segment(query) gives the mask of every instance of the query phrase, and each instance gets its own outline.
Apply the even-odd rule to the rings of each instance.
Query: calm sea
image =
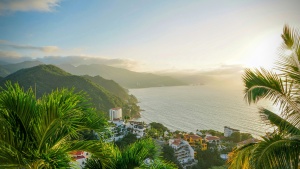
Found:
[[[260,119],[258,112],[258,106],[256,105],[249,106],[244,100],[242,90],[240,89],[223,88],[204,85],[199,86],[188,86],[166,87],[135,89],[130,89],[130,93],[136,96],[140,102],[139,105],[144,111],[141,112],[141,117],[139,120],[144,121],[148,123],[153,122],[158,122],[163,124],[172,130],[190,131],[194,132],[198,129],[211,129],[223,132],[224,130],[224,126],[229,126],[241,130],[241,132],[247,132],[256,136],[261,135],[270,130],[270,127],[264,124]],[[261,103],[261,106],[271,107],[269,104]]]

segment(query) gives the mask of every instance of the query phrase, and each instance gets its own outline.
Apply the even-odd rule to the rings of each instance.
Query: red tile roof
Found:
[[[175,139],[173,143],[171,143],[177,146],[181,143],[181,139]]]
[[[192,138],[193,140],[202,139],[202,137],[195,135],[184,135],[184,139],[185,138],[187,139]]]
[[[220,138],[216,136],[208,136],[207,135],[206,140],[220,140]]]
[[[77,159],[75,160],[86,158],[83,156],[78,156],[73,158]]]
[[[70,153],[71,155],[78,156],[83,155],[84,151],[74,151]]]

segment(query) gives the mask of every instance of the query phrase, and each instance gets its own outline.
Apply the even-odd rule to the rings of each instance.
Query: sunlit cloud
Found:
[[[75,66],[84,64],[88,65],[93,64],[102,64],[116,67],[125,68],[131,70],[136,70],[142,64],[134,60],[128,59],[113,58],[97,57],[90,56],[86,55],[88,56],[47,56],[40,58],[37,59],[40,60],[40,61],[48,64],[70,64],[75,65]]]
[[[61,0],[3,0],[1,1],[0,2],[0,15],[2,14],[20,11],[26,12],[24,11],[37,11],[48,12],[53,11],[54,7],[58,6],[60,1]]]

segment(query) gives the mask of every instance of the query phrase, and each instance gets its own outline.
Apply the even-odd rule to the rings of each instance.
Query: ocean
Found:
[[[139,120],[148,123],[153,122],[157,122],[161,123],[173,131],[177,130],[191,132],[195,132],[198,128],[199,130],[206,129],[211,129],[224,132],[224,126],[228,126],[233,128],[238,129],[242,132],[246,132],[256,136],[260,136],[271,130],[271,127],[262,122],[258,113],[258,106],[256,105],[250,105],[245,102],[243,95],[242,88],[231,88],[227,87],[223,88],[205,85],[201,85],[199,86],[187,86],[165,87],[161,87],[137,89],[130,89],[129,92],[137,97],[139,101],[139,105],[144,111],[141,112],[141,118]],[[272,105],[266,102],[262,102],[259,106],[263,106],[272,109]]]

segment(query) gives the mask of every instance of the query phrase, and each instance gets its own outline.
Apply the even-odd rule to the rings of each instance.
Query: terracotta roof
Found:
[[[78,156],[83,155],[84,151],[74,151],[69,154],[76,156],[74,155]]]
[[[220,138],[216,136],[208,136],[207,135],[206,140],[220,140]]]
[[[74,158],[77,159],[75,160],[86,158],[83,156],[78,156]]]
[[[173,143],[171,143],[177,146],[181,143],[181,139],[175,139]]]
[[[191,138],[194,140],[198,139],[202,139],[202,137],[195,135],[184,135],[184,138],[188,139]]]

